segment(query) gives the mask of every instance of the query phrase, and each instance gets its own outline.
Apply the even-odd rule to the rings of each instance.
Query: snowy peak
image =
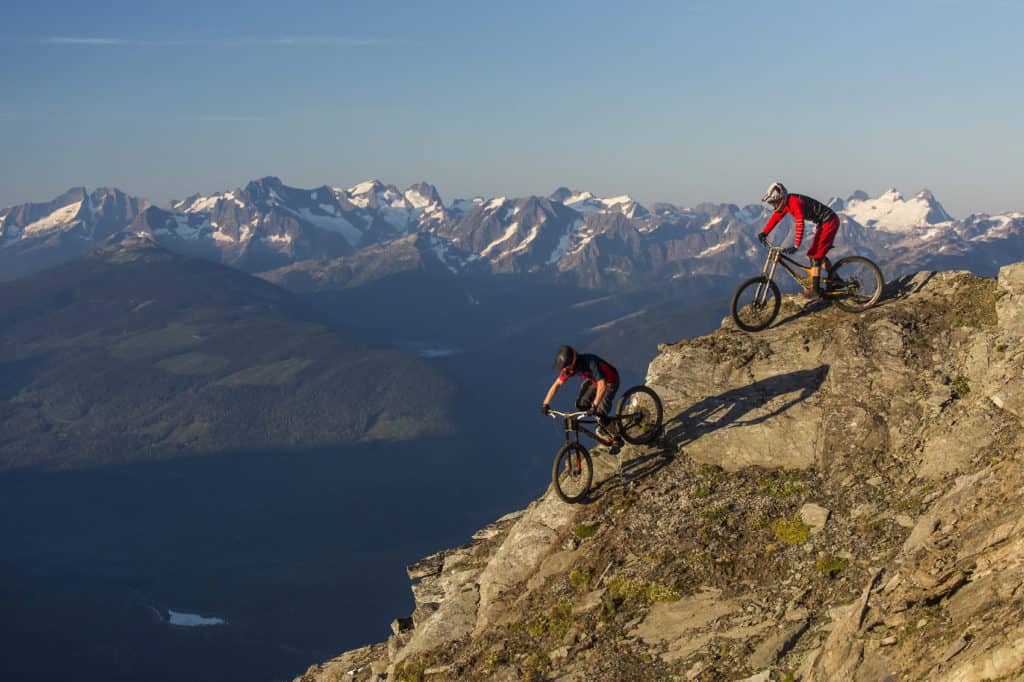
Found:
[[[75,232],[84,239],[102,239],[131,221],[147,203],[143,200],[128,196],[116,189],[100,188],[90,194],[83,186],[71,189],[49,202],[23,204],[0,211],[0,243],[10,243],[48,237],[55,234]]]
[[[628,195],[623,195],[607,198],[601,198],[588,191],[571,190],[565,187],[559,187],[548,197],[552,201],[560,203],[581,213],[620,213],[629,218],[642,218],[649,216],[649,211]]]
[[[443,206],[443,203],[436,187],[426,182],[421,182],[413,185],[404,192],[404,196],[407,202],[414,208],[426,208],[432,206]]]
[[[528,196],[514,199],[502,196],[486,200],[477,198],[469,201],[457,201],[452,209],[453,220],[443,226],[440,232],[459,247],[489,264],[498,271],[507,272],[537,270],[551,265],[567,252],[572,236],[582,223],[579,213],[556,201],[538,196]]]
[[[848,199],[842,212],[862,225],[887,232],[900,233],[951,223],[953,219],[945,210],[930,191],[923,190],[910,199],[905,199],[901,193],[893,187],[874,199],[861,191],[856,192]]]

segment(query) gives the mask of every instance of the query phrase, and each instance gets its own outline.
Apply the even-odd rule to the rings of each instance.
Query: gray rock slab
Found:
[[[818,533],[824,528],[831,514],[830,510],[813,503],[807,503],[802,506],[799,512],[802,522],[810,527],[812,533]]]
[[[472,632],[477,620],[478,592],[473,588],[449,597],[433,615],[413,630],[411,638],[392,658],[392,663],[398,663],[412,656],[429,651],[437,647],[460,638]]]
[[[700,593],[672,602],[655,604],[644,618],[630,633],[650,645],[664,645],[668,648],[662,655],[663,659],[670,663],[683,659],[699,649],[711,639],[710,635],[698,631],[725,616],[740,610],[740,606],[733,601],[721,598],[721,591],[716,589],[706,589]]]
[[[809,622],[805,620],[785,628],[768,638],[758,645],[753,653],[748,659],[748,665],[753,668],[762,668],[772,664],[793,647],[796,642],[807,628]]]

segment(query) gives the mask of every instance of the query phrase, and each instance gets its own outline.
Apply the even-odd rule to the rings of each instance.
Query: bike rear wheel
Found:
[[[781,304],[781,293],[775,282],[762,275],[747,280],[740,285],[733,298],[731,308],[732,316],[738,327],[746,331],[760,331],[767,327],[775,318],[779,312]]]
[[[589,492],[593,477],[593,470],[592,461],[589,453],[580,443],[568,443],[557,453],[552,470],[552,481],[556,492],[561,499],[568,503],[574,503],[584,498]]]
[[[884,277],[877,265],[867,258],[860,256],[850,256],[837,261],[829,272],[830,281],[829,295],[838,307],[848,312],[860,312],[873,306],[881,298],[884,288]]]
[[[623,439],[632,444],[645,444],[654,440],[660,433],[663,417],[663,408],[659,397],[653,390],[645,386],[635,386],[625,391],[619,399],[616,410],[616,414],[618,418],[619,432]]]

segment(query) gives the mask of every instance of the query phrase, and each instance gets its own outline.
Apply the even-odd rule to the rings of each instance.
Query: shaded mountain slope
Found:
[[[382,439],[408,438],[446,430],[445,405],[449,389],[441,376],[411,356],[365,348],[337,336],[292,294],[251,276],[208,262],[174,255],[144,239],[128,239],[64,266],[0,287],[0,344],[4,358],[0,386],[0,468],[31,465],[74,466],[240,448],[306,447]]]
[[[553,493],[481,530],[468,545],[440,552],[408,568],[417,605],[409,620],[396,620],[388,643],[357,649],[307,671],[299,680],[370,679],[382,672],[390,679],[759,680],[1014,679],[1024,672],[1022,517],[1024,386],[1020,340],[1024,333],[1024,264],[1003,268],[997,281],[958,272],[924,273],[892,282],[881,305],[857,317],[787,299],[779,324],[755,336],[726,323],[711,335],[662,347],[647,376],[666,404],[665,436],[656,447],[625,449],[620,477],[615,457],[596,456],[598,487],[589,505],[566,506]]]

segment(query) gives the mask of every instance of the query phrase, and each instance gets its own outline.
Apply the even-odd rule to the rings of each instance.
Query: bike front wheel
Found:
[[[653,390],[645,386],[635,386],[624,392],[618,401],[616,412],[618,418],[619,432],[624,440],[632,444],[645,444],[654,440],[660,432],[663,418],[663,408],[659,397]]]
[[[881,297],[884,289],[883,275],[877,265],[867,258],[860,256],[850,256],[837,261],[829,272],[830,283],[828,294],[841,309],[850,312],[860,312],[874,306]]]
[[[562,500],[568,503],[578,502],[586,496],[590,489],[593,477],[593,470],[592,461],[589,453],[580,443],[568,443],[557,453],[552,470],[552,480],[555,491]]]
[[[731,311],[733,319],[740,328],[746,331],[759,331],[765,329],[775,318],[779,312],[781,304],[781,293],[775,282],[762,275],[749,279],[741,284],[733,297]]]

